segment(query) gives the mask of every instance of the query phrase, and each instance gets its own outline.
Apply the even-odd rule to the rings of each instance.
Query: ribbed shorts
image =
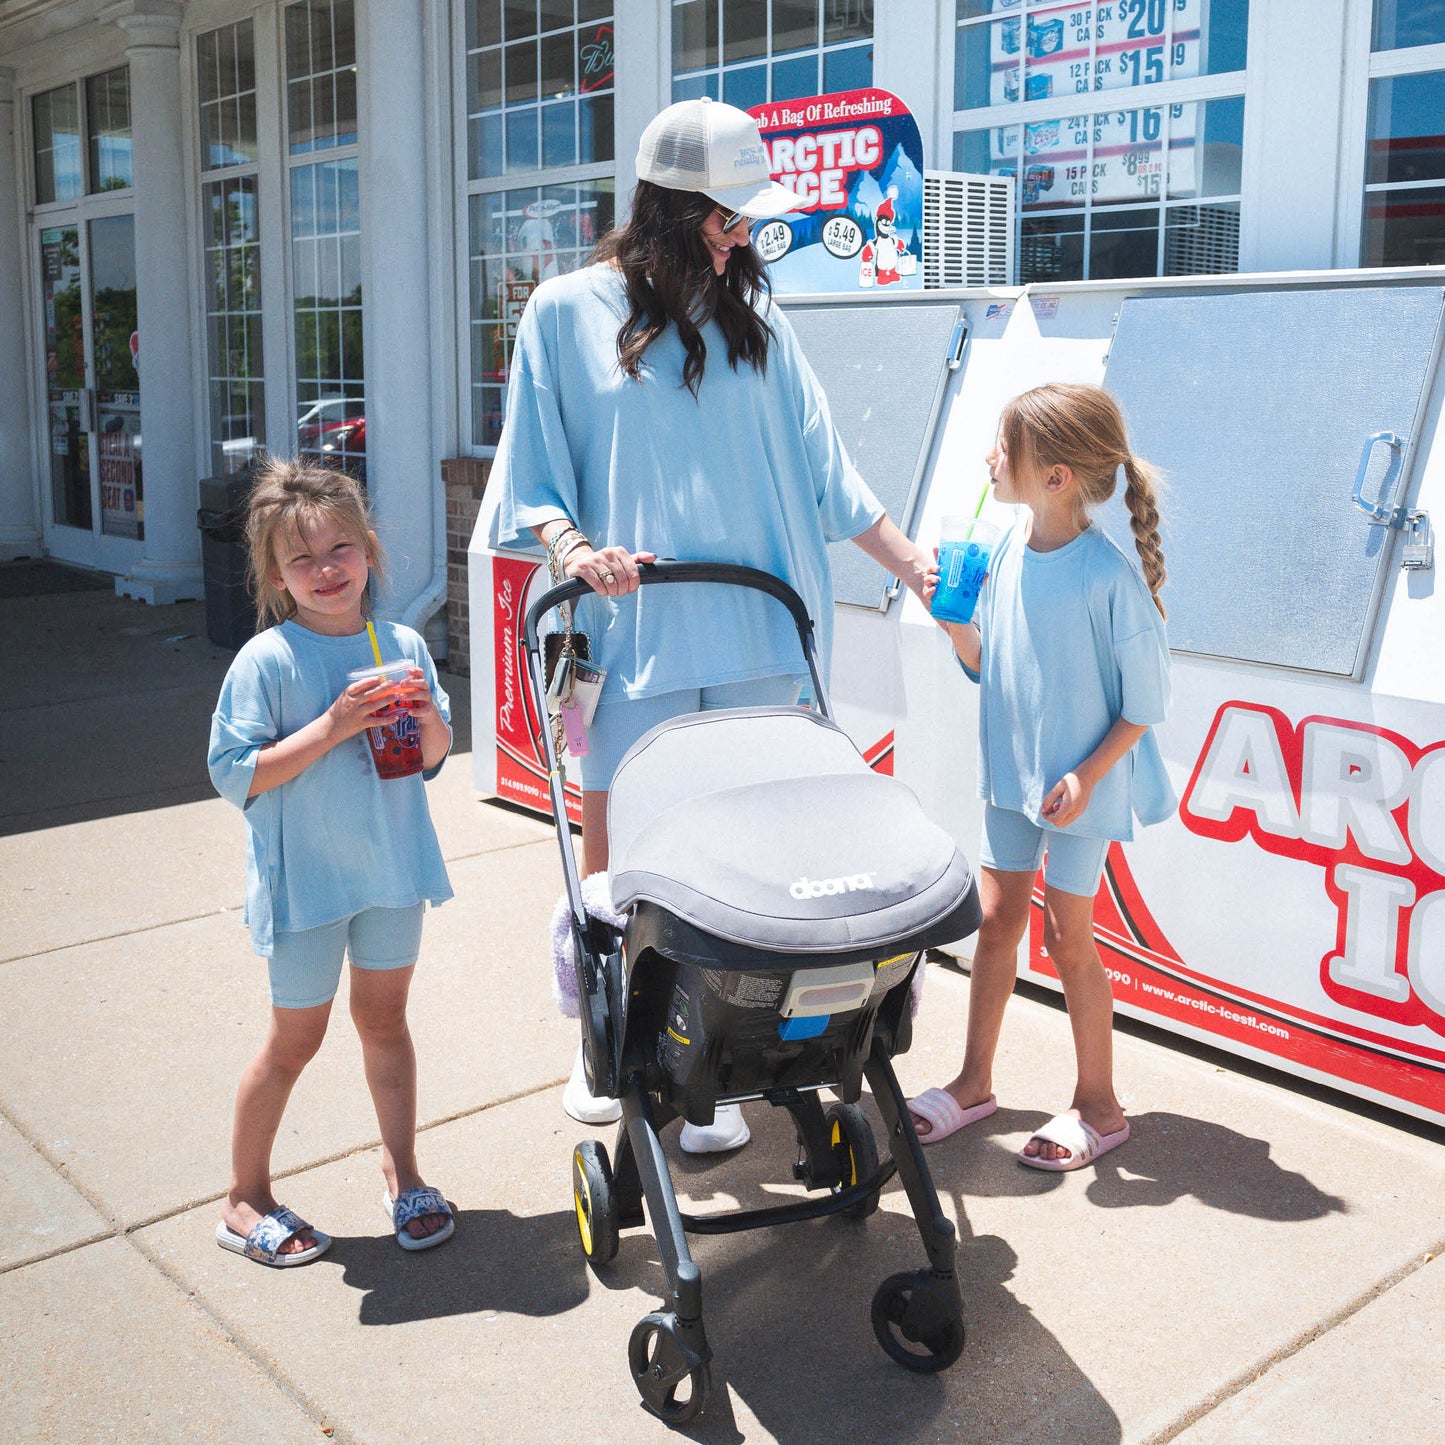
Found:
[[[985,803],[980,864],[1001,872],[1035,872],[1044,864],[1046,885],[1067,893],[1091,898],[1098,891],[1110,841],[1082,836],[1038,825],[1021,812]]]
[[[343,963],[349,950],[353,967],[382,972],[412,966],[419,957],[424,901],[405,908],[370,908],[331,924],[316,928],[275,934],[272,955],[268,961],[273,1006],[291,1009],[314,1007],[332,1000],[337,992]]]

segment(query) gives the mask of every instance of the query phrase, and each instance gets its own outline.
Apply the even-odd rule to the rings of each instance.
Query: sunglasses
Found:
[[[716,212],[722,217],[721,229],[725,233],[730,232],[737,227],[740,222],[746,221],[750,227],[755,222],[742,211],[725,212],[719,207]]]

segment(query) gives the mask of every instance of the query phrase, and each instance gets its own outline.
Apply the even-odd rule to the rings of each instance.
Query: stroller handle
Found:
[[[562,856],[564,877],[576,936],[585,939],[587,926],[576,859],[570,843],[565,794],[565,775],[547,720],[546,680],[538,629],[542,618],[557,607],[594,592],[589,583],[574,579],[548,589],[528,606],[523,621],[522,638],[527,660],[526,674],[531,686],[536,716],[539,720],[542,752],[548,771],[548,792]],[[803,599],[788,583],[765,571],[737,564],[689,561],[662,561],[638,564],[641,584],[708,582],[735,585],[767,593],[787,608],[795,625],[813,688],[813,705],[823,718],[833,720],[818,658],[813,623]]]
[[[790,612],[806,652],[814,629],[814,624],[801,597],[789,584],[766,571],[738,564],[688,561],[660,561],[638,564],[641,585],[684,582],[712,582],[745,587],[767,593],[783,604]],[[542,617],[557,606],[593,593],[594,589],[585,581],[574,579],[553,587],[537,599],[528,609],[525,620],[526,639],[529,650],[536,645],[537,627]]]

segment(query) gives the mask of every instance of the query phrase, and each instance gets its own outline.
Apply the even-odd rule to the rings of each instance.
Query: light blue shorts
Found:
[[[1001,872],[1036,872],[1047,856],[1045,879],[1047,886],[1071,894],[1092,898],[1098,890],[1109,847],[1109,840],[1092,838],[1040,826],[1019,811],[985,803],[980,863]]]
[[[344,959],[349,947],[352,966],[365,970],[384,971],[409,967],[418,960],[425,902],[402,908],[370,908],[335,923],[308,930],[275,933],[273,954],[268,961],[273,1006],[290,1009],[312,1008],[330,1001],[337,993]]]
[[[619,698],[598,703],[588,735],[589,753],[580,759],[583,790],[606,791],[619,764],[630,747],[650,729],[671,718],[702,711],[759,706],[791,706],[798,702],[802,686],[794,676],[772,676],[702,688],[671,691],[640,699]]]

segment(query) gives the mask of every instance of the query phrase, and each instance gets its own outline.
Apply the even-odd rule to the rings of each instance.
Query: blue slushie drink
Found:
[[[987,576],[993,551],[1002,535],[1001,529],[992,523],[964,516],[951,516],[943,518],[939,551],[939,581],[931,603],[931,615],[938,620],[966,624],[972,620],[980,590]]]

